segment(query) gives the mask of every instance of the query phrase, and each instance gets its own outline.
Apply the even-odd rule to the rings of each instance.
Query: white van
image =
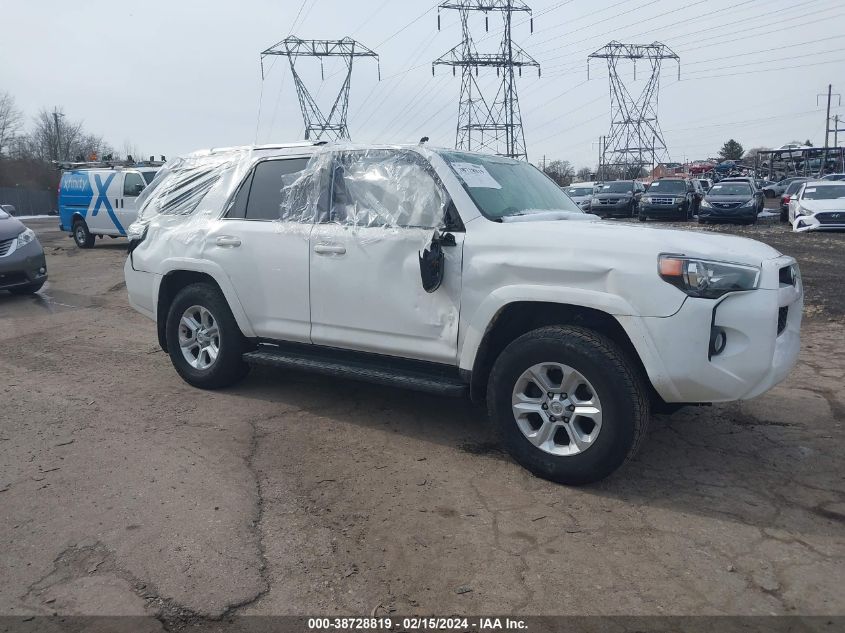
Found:
[[[107,167],[73,168],[63,172],[60,183],[58,204],[61,230],[70,232],[79,248],[92,248],[97,236],[121,237],[126,235],[125,229],[137,218],[136,202],[140,194],[152,180],[159,167]]]

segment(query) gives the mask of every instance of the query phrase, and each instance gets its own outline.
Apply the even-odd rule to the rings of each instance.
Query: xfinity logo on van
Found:
[[[87,174],[71,174],[66,177],[62,183],[62,188],[69,192],[82,193],[87,190],[90,191],[90,183]]]

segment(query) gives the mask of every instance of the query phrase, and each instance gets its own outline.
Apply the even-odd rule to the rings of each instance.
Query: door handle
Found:
[[[317,243],[314,248],[314,252],[320,254],[346,254],[346,249],[343,245],[329,244],[321,244]]]
[[[219,236],[216,240],[217,246],[224,247],[239,247],[241,244],[241,239],[235,236]]]

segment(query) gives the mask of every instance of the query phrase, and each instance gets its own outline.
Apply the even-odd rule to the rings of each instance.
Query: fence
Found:
[[[57,207],[56,198],[56,192],[53,190],[44,190],[30,189],[19,187],[0,187],[0,204],[9,204],[15,207],[15,215],[37,215],[54,213]]]

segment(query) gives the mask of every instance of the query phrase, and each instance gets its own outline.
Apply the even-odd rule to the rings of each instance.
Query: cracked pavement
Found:
[[[754,401],[682,410],[673,416],[655,416],[637,459],[602,484],[572,489],[536,479],[500,452],[480,410],[469,403],[340,380],[259,369],[236,388],[214,393],[194,390],[180,380],[157,345],[153,324],[128,308],[122,277],[125,244],[103,240],[91,251],[79,251],[50,221],[31,221],[47,251],[50,282],[38,297],[0,296],[0,537],[3,571],[0,575],[0,614],[149,614],[169,623],[239,614],[502,613],[533,614],[845,614],[845,323],[841,312],[843,285],[825,268],[841,263],[845,239],[791,234],[777,224],[746,229],[799,259],[809,291],[801,361],[786,383]]]

